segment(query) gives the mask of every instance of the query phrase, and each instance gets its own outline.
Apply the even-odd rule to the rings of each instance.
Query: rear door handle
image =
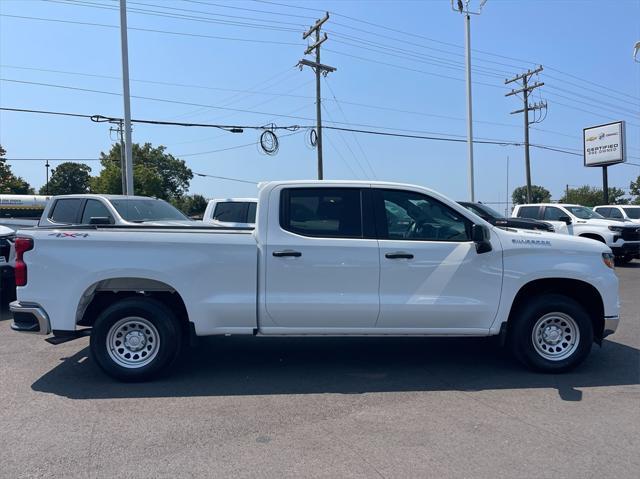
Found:
[[[281,251],[275,251],[271,254],[275,257],[301,257],[302,253],[298,251],[290,250],[285,250]]]
[[[414,255],[410,253],[400,252],[396,252],[392,253],[386,253],[385,256],[388,259],[413,259]]]

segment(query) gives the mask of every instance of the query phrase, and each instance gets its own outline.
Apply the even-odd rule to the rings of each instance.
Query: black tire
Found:
[[[593,323],[584,308],[572,298],[558,294],[544,294],[532,298],[521,305],[510,320],[508,335],[509,347],[517,359],[530,368],[542,372],[556,373],[570,370],[582,363],[589,353],[593,342]],[[534,338],[534,327],[537,333]]]
[[[175,360],[179,354],[182,342],[182,329],[173,312],[158,300],[141,297],[133,297],[116,302],[104,310],[95,321],[90,338],[90,348],[92,357],[104,372],[113,378],[123,381],[145,381],[157,376],[168,368]],[[123,345],[126,337],[129,342]]]

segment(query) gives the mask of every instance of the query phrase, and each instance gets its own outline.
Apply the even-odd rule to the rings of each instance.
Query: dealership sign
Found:
[[[617,122],[596,126],[583,129],[583,139],[584,165],[588,167],[597,166],[604,166],[612,164],[620,163],[625,161],[625,138],[624,121]]]

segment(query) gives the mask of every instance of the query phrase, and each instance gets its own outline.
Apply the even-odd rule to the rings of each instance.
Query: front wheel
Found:
[[[159,374],[173,362],[179,353],[182,332],[174,313],[163,304],[153,299],[141,297],[134,297],[119,301],[103,311],[96,320],[91,333],[90,348],[94,360],[111,377],[125,381],[141,381],[149,379]]]
[[[571,298],[556,294],[545,294],[532,299],[519,307],[511,321],[509,333],[509,344],[514,355],[529,368],[544,372],[563,372],[578,366],[589,354],[593,341],[593,327],[591,319],[582,306]]]

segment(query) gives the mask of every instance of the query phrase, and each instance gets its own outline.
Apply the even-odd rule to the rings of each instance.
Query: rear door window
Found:
[[[535,219],[539,219],[539,212],[540,208],[537,206],[523,206],[518,209],[518,211],[517,216],[521,218]]]
[[[612,209],[603,207],[604,208],[597,208],[595,211],[604,217],[607,218],[611,216]]]
[[[69,224],[77,223],[81,207],[84,200],[79,198],[67,198],[57,200],[50,215],[50,218],[54,223]]]
[[[290,188],[282,191],[281,204],[281,227],[288,231],[305,236],[326,237],[361,238],[363,234],[361,203],[361,193],[359,188]]]

